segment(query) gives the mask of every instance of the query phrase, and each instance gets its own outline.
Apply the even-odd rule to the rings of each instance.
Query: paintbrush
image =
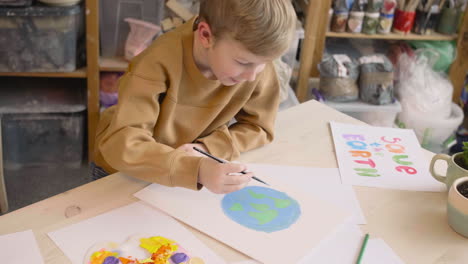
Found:
[[[407,5],[405,10],[408,12],[414,12],[416,9],[420,1],[421,0],[410,0],[410,1]]]
[[[425,13],[426,12],[430,12],[431,8],[433,4],[434,0],[429,0],[426,4],[424,8]]]
[[[225,163],[227,162],[214,156],[196,147],[193,147],[193,149],[202,154],[219,162],[220,163]],[[258,178],[254,176],[251,178],[253,179],[264,184],[269,186],[269,184]],[[239,173],[246,174],[245,170]]]
[[[443,10],[442,9],[445,4],[446,0],[440,0],[439,6],[439,10]]]
[[[403,11],[405,7],[405,0],[398,0],[398,9],[402,10]]]
[[[412,10],[414,3],[417,1],[413,0],[409,0],[405,7],[405,11],[408,12],[414,11]],[[414,6],[415,10],[417,6],[418,6],[417,4]]]

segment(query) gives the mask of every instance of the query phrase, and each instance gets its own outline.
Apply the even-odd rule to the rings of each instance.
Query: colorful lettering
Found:
[[[359,141],[349,141],[348,143],[347,141],[347,146],[348,144],[351,148],[361,150],[365,150],[367,148],[367,144],[365,142]]]
[[[392,157],[393,161],[394,161],[399,164],[402,165],[412,165],[413,163],[409,161],[402,161],[402,159],[407,159],[408,157],[408,155],[396,155]]]
[[[406,148],[401,145],[395,144],[388,144],[385,146],[389,152],[396,153],[403,153],[405,149]]]
[[[356,171],[358,175],[362,176],[373,177],[378,177],[381,175],[377,174],[377,169],[363,168],[355,168],[354,170]]]
[[[350,153],[351,153],[353,157],[360,157],[367,158],[371,156],[371,153],[367,151],[350,151]]]
[[[373,160],[371,159],[366,160],[368,161],[360,160],[354,160],[354,162],[361,164],[365,164],[370,166],[371,168],[375,168],[375,164]]]
[[[390,141],[385,139],[385,136],[384,136],[380,138],[382,139],[381,140],[387,143],[395,143],[401,141],[401,139],[399,138],[392,138],[394,139]]]
[[[395,169],[400,172],[404,171],[405,172],[408,174],[412,174],[412,175],[417,173],[417,170],[411,167],[405,166],[397,166]]]
[[[356,135],[350,134],[347,134],[343,135],[343,138],[347,140],[357,140],[364,141],[365,139],[363,135]]]

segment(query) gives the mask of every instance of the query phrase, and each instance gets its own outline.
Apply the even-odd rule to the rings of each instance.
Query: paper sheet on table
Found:
[[[217,195],[212,193],[205,188],[198,192],[182,188],[174,188],[153,184],[136,193],[136,197],[151,204],[172,216],[255,259],[265,263],[274,264],[294,263],[312,252],[317,245],[344,222],[350,216],[348,212],[329,203],[271,177],[262,176],[262,179],[271,184],[271,189],[284,193],[293,198],[300,206],[301,215],[292,225],[285,229],[269,233],[248,228],[235,222],[225,215],[222,206],[223,195]],[[266,186],[252,180],[249,186]],[[286,252],[295,252],[290,254]]]
[[[1,263],[10,264],[44,264],[44,262],[41,254],[36,240],[32,230],[28,230],[20,232],[3,235],[0,236],[0,257]]]
[[[137,234],[152,236],[162,236],[176,241],[193,256],[201,257],[206,263],[226,263],[222,259],[213,252],[200,241],[189,231],[174,219],[151,206],[147,205],[142,202],[137,202],[100,215],[49,233],[48,235],[74,264],[83,264],[85,255],[90,248],[97,243],[101,242],[110,241],[124,243],[128,237]]]
[[[347,224],[338,230],[336,234],[326,243],[320,246],[313,255],[308,256],[296,264],[324,263],[329,264],[355,264],[358,257],[362,242],[364,236],[358,226],[354,224]],[[369,239],[365,252],[361,261],[361,264],[405,264],[382,239]],[[232,264],[262,264],[254,260],[248,260],[246,261],[231,263]]]
[[[429,191],[442,192],[446,190],[445,185],[437,181],[430,175],[429,168],[429,162],[424,155],[413,130],[405,129],[353,125],[330,122],[341,178],[342,182],[346,184],[397,189],[419,191]]]
[[[293,186],[299,188],[308,193],[315,195],[319,198],[343,208],[348,209],[353,213],[353,223],[358,224],[365,224],[367,223],[360,206],[352,186],[348,185],[344,185],[341,183],[339,170],[336,168],[317,168],[293,166],[284,166],[261,164],[247,164],[249,170],[255,172],[259,178],[263,178],[264,174],[279,180],[286,181]]]
[[[400,258],[386,242],[382,239],[369,239],[369,243],[366,248],[362,260],[362,264],[372,264],[376,263],[383,264],[405,264]]]

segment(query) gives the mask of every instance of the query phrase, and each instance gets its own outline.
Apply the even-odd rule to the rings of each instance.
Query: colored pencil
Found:
[[[360,264],[362,260],[362,258],[364,254],[364,252],[366,248],[369,237],[369,236],[368,232],[365,236],[362,244],[361,247],[358,258],[356,262],[356,264]]]

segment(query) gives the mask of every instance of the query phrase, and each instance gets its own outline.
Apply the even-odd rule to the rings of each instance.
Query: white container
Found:
[[[397,115],[402,109],[400,104],[397,100],[393,104],[383,105],[375,105],[359,101],[347,102],[339,102],[325,101],[325,104],[339,111],[373,126],[388,127],[393,127]]]
[[[460,106],[452,102],[449,117],[447,118],[434,117],[434,115],[411,111],[401,112],[398,116],[398,121],[401,126],[413,129],[422,147],[436,153],[441,153],[444,149],[444,143],[454,132],[463,121],[463,111]]]
[[[125,46],[125,58],[130,61],[134,57],[140,53],[150,45],[153,39],[161,30],[159,26],[151,23],[136,19],[130,18],[126,18],[125,21],[129,23],[130,27],[130,32],[127,38]]]
[[[351,11],[348,19],[347,26],[347,31],[351,33],[361,33],[363,25],[364,15],[365,13],[361,11]]]

